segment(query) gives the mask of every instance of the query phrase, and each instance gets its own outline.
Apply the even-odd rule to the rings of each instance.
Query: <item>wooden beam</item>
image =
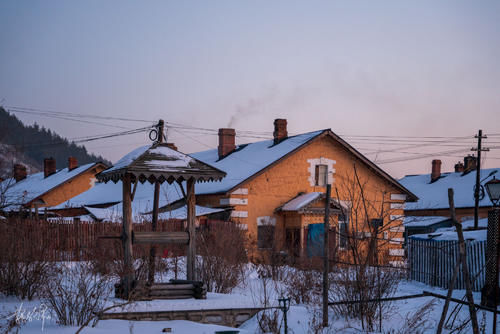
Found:
[[[124,176],[122,181],[123,187],[122,191],[123,200],[122,204],[123,210],[122,214],[123,220],[122,242],[124,253],[124,265],[125,273],[123,279],[124,298],[128,299],[132,288],[132,284],[134,280],[134,270],[132,266],[133,259],[132,240],[132,219],[131,196],[131,175],[127,173]]]
[[[133,244],[182,244],[187,245],[189,241],[189,233],[184,231],[185,232],[133,232]]]
[[[189,239],[187,255],[187,280],[196,280],[195,263],[196,252],[195,237],[195,221],[196,217],[195,212],[195,182],[194,178],[187,179],[187,223],[188,227]]]

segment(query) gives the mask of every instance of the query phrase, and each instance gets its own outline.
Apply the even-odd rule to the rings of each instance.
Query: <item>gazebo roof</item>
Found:
[[[163,143],[156,143],[151,146],[145,146],[137,148],[123,157],[112,167],[104,171],[97,175],[99,181],[107,182],[111,180],[115,183],[122,179],[125,174],[132,174],[132,179],[136,178],[142,183],[148,181],[152,183],[156,181],[171,183],[175,181],[181,182],[193,178],[198,182],[215,181],[219,181],[226,176],[226,173],[209,165],[178,151],[174,150]]]

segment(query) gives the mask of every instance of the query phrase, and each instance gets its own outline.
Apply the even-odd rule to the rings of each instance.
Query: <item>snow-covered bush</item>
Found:
[[[111,292],[111,281],[109,277],[95,272],[91,264],[86,262],[79,262],[63,266],[59,275],[47,288],[45,302],[50,308],[57,322],[62,325],[76,325],[80,326],[84,324],[103,308],[105,303],[109,297]]]

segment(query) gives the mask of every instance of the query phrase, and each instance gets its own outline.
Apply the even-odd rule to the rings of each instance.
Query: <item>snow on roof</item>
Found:
[[[301,209],[320,197],[323,194],[319,192],[310,192],[312,193],[308,193],[300,195],[291,200],[283,205],[281,209],[283,211],[297,211]]]
[[[404,217],[404,221],[403,223],[405,227],[424,227],[428,226],[450,219],[449,217],[441,216],[406,216]]]
[[[486,240],[487,232],[487,218],[479,219],[479,227],[484,229],[478,230],[466,230],[474,226],[474,219],[469,219],[461,222],[462,227],[464,230],[464,240],[477,240],[479,241]],[[447,228],[441,228],[432,233],[426,234],[417,234],[410,236],[411,238],[426,239],[430,239],[439,241],[446,240],[458,240],[455,226]]]
[[[437,231],[436,232],[427,234],[418,234],[410,236],[410,238],[419,239],[431,239],[437,241],[443,241],[447,240],[454,241],[452,240],[458,241],[457,233],[453,231],[447,231],[443,232]],[[487,236],[487,230],[483,230],[465,231],[463,232],[465,240],[485,241]]]
[[[197,184],[196,189],[196,194],[206,194],[226,192],[283,157],[307,142],[324,132],[325,130],[316,131],[289,137],[275,145],[273,140],[268,140],[242,145],[238,145],[232,153],[220,160],[219,161],[218,150],[214,149],[206,151],[191,154],[191,156],[199,160],[223,171],[227,173],[226,177],[220,182],[212,182]]]
[[[430,174],[414,175],[404,176],[399,182],[405,187],[418,196],[419,200],[416,202],[407,202],[404,210],[443,209],[449,208],[448,199],[448,188],[454,188],[454,202],[456,208],[469,207],[474,207],[473,186],[474,188],[476,177],[476,172],[472,171],[464,175],[458,172],[447,173],[443,173],[437,181],[430,183],[431,178]],[[491,169],[481,169],[482,186],[492,178],[487,176],[494,172],[500,179],[500,168],[495,168]],[[479,203],[479,207],[484,207],[493,206],[487,194],[485,196]]]
[[[158,180],[162,182],[166,180],[170,182],[177,180],[181,181],[193,178],[197,181],[214,181],[219,180],[225,176],[225,173],[212,167],[185,154],[168,147],[166,143],[154,143],[151,147],[144,146],[136,149],[126,155],[118,161],[116,165],[104,171],[96,176],[100,180],[106,182],[110,180],[117,182],[127,173],[131,174],[138,178],[141,182]]]
[[[97,164],[98,163],[90,163],[78,167],[72,170],[68,170],[68,168],[64,168],[45,178],[44,176],[44,172],[41,172],[29,175],[24,179],[16,183],[12,177],[2,182],[2,187],[6,187],[7,189],[5,193],[6,202],[14,204],[4,210],[18,210],[19,205],[28,203],[33,200],[78,175],[84,172]],[[91,181],[91,187],[94,181]]]

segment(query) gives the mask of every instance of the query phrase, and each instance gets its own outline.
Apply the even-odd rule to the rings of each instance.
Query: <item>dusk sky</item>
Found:
[[[95,124],[16,113],[25,122],[43,125],[70,139],[143,127],[160,119],[182,127],[168,129],[168,139],[186,153],[217,147],[216,131],[184,131],[183,126],[211,129],[234,127],[238,133],[254,136],[236,138],[239,144],[272,136],[274,118],[286,118],[291,135],[329,127],[396,178],[406,174],[429,173],[432,159],[443,159],[443,171],[449,171],[475,144],[473,136],[481,128],[488,137],[484,146],[492,148],[483,161],[486,167],[500,166],[500,1],[145,1],[2,1],[0,6],[0,104],[7,108],[31,108],[69,113],[138,119],[145,121],[130,122],[85,118]],[[149,144],[146,133],[86,143],[89,150],[114,161],[141,144]]]

